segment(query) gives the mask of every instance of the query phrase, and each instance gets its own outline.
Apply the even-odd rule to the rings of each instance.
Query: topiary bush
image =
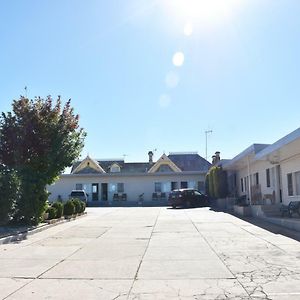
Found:
[[[64,210],[64,215],[67,216],[73,215],[75,212],[75,206],[72,200],[68,200],[64,205],[63,212]]]
[[[81,206],[80,213],[83,213],[85,211],[86,207],[86,203],[84,201],[80,201]]]
[[[48,218],[49,220],[54,219],[57,217],[57,209],[55,207],[51,206],[47,209],[46,213],[47,211],[48,215]]]
[[[72,198],[74,199],[71,199],[75,207],[75,213],[78,214],[80,213],[82,208],[81,204],[81,200],[76,198]]]
[[[59,202],[55,202],[52,204],[52,208],[53,207],[57,210],[57,214],[56,216],[57,218],[61,218],[63,214],[64,207],[63,203]]]

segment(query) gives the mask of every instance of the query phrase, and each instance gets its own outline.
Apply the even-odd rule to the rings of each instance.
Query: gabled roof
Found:
[[[86,158],[77,164],[76,168],[73,167],[71,173],[106,173],[96,160],[95,160],[88,156]]]
[[[94,162],[102,169],[101,173],[98,168],[93,168],[91,165],[87,166],[87,160],[79,161],[74,163],[72,168],[71,173],[84,174],[106,173],[110,174],[110,167],[114,164],[120,165],[120,173],[122,174],[145,173],[149,173],[152,167],[152,170],[159,171],[160,166],[167,165],[170,167],[170,172],[182,172],[180,171],[189,172],[207,172],[211,165],[210,163],[196,153],[171,153],[168,157],[164,154],[156,163],[142,162],[133,162],[125,163],[123,159],[95,160],[89,159]]]
[[[157,172],[162,165],[166,165],[172,170],[170,171],[177,172],[182,172],[180,168],[165,154],[163,154],[157,162],[152,166],[148,172],[149,173],[153,173]]]

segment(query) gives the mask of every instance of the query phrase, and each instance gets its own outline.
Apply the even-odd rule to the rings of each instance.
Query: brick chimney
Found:
[[[216,162],[216,156],[214,154],[212,157],[212,164],[213,166]]]
[[[215,163],[218,163],[219,162],[221,158],[220,157],[220,152],[218,151],[216,152],[215,153]]]
[[[153,152],[151,151],[148,152],[149,160],[149,164],[153,164]]]

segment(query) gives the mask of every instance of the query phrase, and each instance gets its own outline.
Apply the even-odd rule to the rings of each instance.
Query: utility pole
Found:
[[[208,156],[207,158],[207,151],[208,145],[207,147],[208,141],[208,134],[212,133],[214,131],[210,130],[206,130],[208,131],[205,131],[206,141],[206,157],[205,157],[207,161]]]

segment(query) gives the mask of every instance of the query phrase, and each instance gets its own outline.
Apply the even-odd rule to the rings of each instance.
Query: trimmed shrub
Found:
[[[63,211],[64,207],[63,203],[59,202],[55,202],[52,204],[52,208],[53,207],[57,210],[57,214],[56,216],[57,218],[61,218],[63,214]]]
[[[68,200],[64,205],[64,210],[63,208],[64,214],[64,215],[69,216],[74,214],[75,212],[75,206],[73,202],[74,201]]]
[[[76,214],[80,213],[82,208],[81,201],[80,199],[74,198],[72,199],[71,199],[75,207],[75,212]]]
[[[57,209],[54,207],[50,206],[47,210],[46,212],[48,213],[48,218],[49,220],[54,219],[56,218],[57,214]]]
[[[84,212],[86,207],[86,203],[84,201],[80,201],[81,206],[80,213],[83,213]]]

